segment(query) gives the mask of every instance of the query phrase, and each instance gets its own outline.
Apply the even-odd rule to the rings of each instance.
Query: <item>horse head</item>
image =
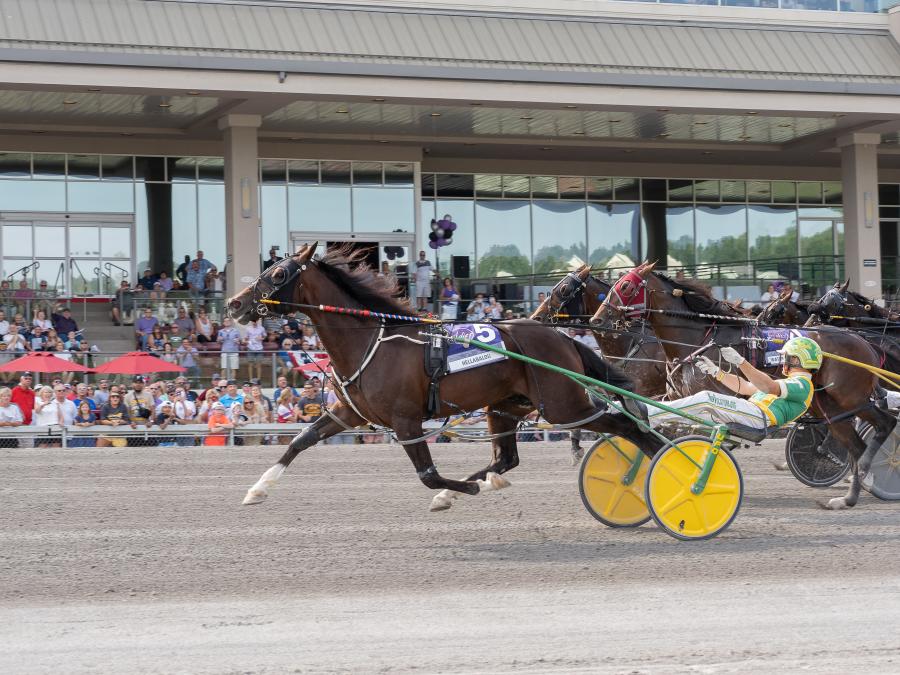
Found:
[[[561,314],[582,314],[584,305],[584,292],[591,278],[591,267],[588,263],[571,272],[570,272],[557,283],[542,303],[532,314],[529,318],[540,321],[547,320],[554,320]]]
[[[302,286],[302,274],[308,267],[317,247],[317,243],[300,246],[292,256],[287,257],[263,271],[250,285],[227,300],[227,306],[230,316],[240,323],[245,324],[252,320],[257,320],[269,313],[271,307],[278,311],[284,304],[289,305],[298,302],[297,293]],[[286,313],[293,313],[294,309],[289,309]]]
[[[631,316],[645,308],[648,288],[648,284],[660,283],[652,273],[657,262],[645,262],[621,276],[611,287],[605,298],[590,320],[591,324],[603,325],[621,318]]]

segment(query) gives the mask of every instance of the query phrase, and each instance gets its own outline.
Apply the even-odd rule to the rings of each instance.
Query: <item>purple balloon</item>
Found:
[[[448,224],[452,221],[450,221],[445,219],[440,219],[437,224],[439,228],[443,229],[447,229]]]
[[[443,246],[447,244],[448,243],[446,239],[442,238],[439,238],[435,243],[439,246]]]
[[[444,226],[445,231],[449,231],[452,232],[456,230],[457,229],[457,225],[456,223],[451,221],[447,221],[445,227]]]
[[[435,231],[435,233],[438,239],[443,239],[446,235],[446,231],[440,228]]]
[[[440,245],[439,244],[437,241],[429,241],[429,247],[433,249],[438,249]]]

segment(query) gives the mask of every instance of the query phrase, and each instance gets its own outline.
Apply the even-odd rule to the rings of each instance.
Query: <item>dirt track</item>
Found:
[[[253,673],[308,672],[752,672],[797,669],[826,672],[900,672],[900,504],[881,502],[867,494],[853,511],[827,512],[814,507],[814,498],[839,494],[839,489],[813,491],[771,467],[783,447],[781,441],[737,453],[747,480],[744,507],[731,529],[713,541],[685,543],[673,540],[649,524],[634,530],[609,530],[583,511],[565,444],[521,444],[522,466],[510,473],[511,489],[460,501],[447,513],[429,514],[430,492],[421,486],[399,446],[328,446],[307,451],[293,466],[265,505],[240,507],[246,488],[278,457],[278,449],[127,449],[0,452],[2,523],[0,527],[0,673],[118,672]],[[461,475],[484,464],[488,451],[484,445],[435,445],[437,464],[446,475]]]

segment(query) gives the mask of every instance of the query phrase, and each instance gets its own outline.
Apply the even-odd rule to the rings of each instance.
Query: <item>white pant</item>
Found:
[[[900,408],[900,392],[895,391],[891,390],[886,390],[886,399],[888,407],[892,409]]]
[[[662,402],[670,407],[712,422],[725,424],[736,423],[762,430],[770,426],[761,408],[745,399],[734,396],[725,395],[709,391],[703,391],[690,396],[672,401]],[[649,421],[653,427],[666,423],[676,421],[690,422],[675,414],[648,405]]]

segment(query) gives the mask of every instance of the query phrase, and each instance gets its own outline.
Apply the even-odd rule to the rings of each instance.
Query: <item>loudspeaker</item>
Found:
[[[452,274],[454,278],[469,278],[470,274],[470,262],[468,256],[451,256],[451,264]]]

